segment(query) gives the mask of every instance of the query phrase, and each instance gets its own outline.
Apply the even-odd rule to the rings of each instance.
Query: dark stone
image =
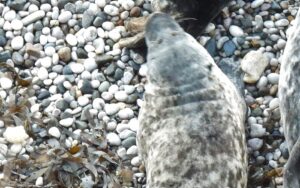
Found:
[[[34,37],[34,43],[39,43],[40,41],[40,37],[42,34],[42,32],[40,31],[36,31]]]
[[[12,9],[17,10],[15,11],[19,11],[23,9],[25,4],[26,4],[26,0],[10,0],[7,2],[7,6],[8,6]]]
[[[9,59],[11,59],[11,52],[7,50],[5,51],[0,52],[0,62],[4,62]]]
[[[138,71],[140,69],[140,65],[131,60],[129,60],[128,63],[135,71]]]
[[[63,67],[63,75],[72,75],[73,73],[69,65],[67,65]]]
[[[18,52],[13,52],[12,57],[13,62],[17,65],[22,65],[24,63],[24,59],[22,55]]]
[[[76,53],[78,58],[84,59],[88,58],[88,53],[82,48],[77,48]]]
[[[204,47],[205,47],[209,54],[213,57],[217,55],[217,50],[216,39],[212,38],[209,40],[208,40]]]
[[[84,129],[88,128],[88,124],[86,122],[77,120],[76,119],[75,124],[76,128],[79,129],[83,130]]]
[[[80,3],[76,4],[76,13],[79,14],[83,14],[85,10],[89,9],[88,8],[88,7],[81,3],[79,4]]]
[[[69,4],[69,0],[58,0],[57,7],[60,9],[64,9],[64,7],[68,2]]]
[[[130,137],[126,138],[126,139],[122,141],[122,146],[126,148],[127,149],[134,145],[136,145],[136,137]]]
[[[123,77],[124,71],[122,69],[118,68],[115,70],[114,77],[115,80],[119,80]]]
[[[240,20],[240,24],[242,25],[244,29],[252,27],[252,20],[250,16],[246,16],[248,17],[243,18]]]
[[[92,96],[93,99],[98,98],[102,97],[101,96],[99,92],[100,91],[94,90]]]
[[[64,5],[64,9],[67,11],[69,11],[73,14],[75,14],[76,10],[76,6],[72,3],[66,3],[68,4]]]
[[[61,120],[62,119],[71,118],[74,116],[70,113],[68,112],[62,112],[60,115]]]
[[[7,43],[7,39],[2,35],[0,35],[0,46],[4,47],[6,44]]]
[[[49,106],[51,102],[49,99],[45,99],[41,102],[41,106],[45,108]]]
[[[64,94],[66,92],[66,88],[63,86],[63,82],[62,82],[58,84],[57,85],[57,89],[58,93]]]
[[[73,75],[65,75],[66,80],[70,82],[71,83],[73,83],[75,80],[75,76]]]
[[[275,11],[276,12],[281,12],[282,10],[281,6],[277,3],[278,2],[273,1],[271,3],[271,9]]]
[[[59,110],[63,111],[68,108],[69,108],[69,103],[66,101],[62,99],[60,101],[59,99],[56,103],[56,108],[61,109]]]
[[[252,116],[256,117],[260,117],[261,116],[263,112],[261,108],[260,107],[256,107],[256,108],[252,110],[251,115]]]
[[[104,54],[103,55],[97,56],[96,55],[95,60],[99,67],[101,67],[107,63],[111,62],[113,60],[113,56]]]
[[[91,85],[90,81],[86,80],[83,80],[83,83],[81,88],[79,89],[81,90],[83,94],[92,94],[94,90]]]
[[[92,23],[94,19],[94,15],[91,11],[87,10],[85,11],[84,11],[82,19],[82,27],[85,28],[89,28],[87,27],[91,26]]]
[[[113,75],[117,67],[115,63],[111,63],[105,70],[104,73],[107,75]]]
[[[127,99],[126,102],[127,103],[131,104],[135,104],[137,100],[139,97],[138,95],[134,93],[135,94],[130,94]]]
[[[96,15],[96,17],[93,23],[94,26],[98,27],[102,25],[107,19],[107,14],[103,12],[98,12]]]
[[[223,46],[223,49],[226,55],[226,56],[230,56],[234,55],[235,49],[236,51],[236,46],[234,42],[231,40],[227,41],[226,41]]]
[[[37,31],[41,31],[44,27],[42,23],[43,22],[38,21],[34,23],[33,28]]]
[[[44,90],[40,92],[37,97],[38,100],[42,100],[47,98],[50,97],[50,92],[46,90]]]

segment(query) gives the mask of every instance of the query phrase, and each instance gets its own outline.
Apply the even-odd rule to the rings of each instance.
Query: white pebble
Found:
[[[63,12],[59,15],[58,19],[60,23],[67,23],[72,17],[72,13],[69,11],[65,11]]]
[[[264,3],[264,0],[254,0],[251,4],[251,8],[256,8],[260,6]]]
[[[89,103],[89,99],[85,96],[81,96],[77,98],[79,99],[77,101],[80,106],[85,106]]]
[[[115,99],[121,102],[125,102],[127,100],[128,96],[126,92],[124,91],[119,91],[114,94]]]
[[[138,149],[136,145],[131,146],[129,149],[128,147],[127,154],[128,155],[137,155],[138,153]]]
[[[73,124],[74,120],[73,118],[65,118],[67,119],[63,119],[59,121],[59,124],[65,127],[69,127]]]
[[[133,117],[134,115],[134,113],[132,109],[128,108],[125,108],[123,109],[118,112],[118,116],[122,119],[129,119]]]
[[[56,127],[51,127],[48,131],[49,135],[54,136],[52,137],[60,138],[61,134],[59,129]]]
[[[12,144],[10,148],[10,152],[15,155],[16,155],[21,152],[22,148],[23,148],[21,144]]]
[[[73,73],[78,73],[76,74],[81,73],[85,70],[83,69],[85,69],[83,64],[77,63],[70,63],[69,66],[70,64],[70,69],[71,69]]]
[[[112,103],[114,104],[105,104],[104,109],[105,113],[108,115],[112,115],[117,113],[120,109],[119,110],[119,105]]]
[[[119,13],[119,9],[116,7],[112,5],[106,5],[104,8],[104,12],[111,16],[117,16]]]
[[[18,50],[22,48],[24,45],[24,41],[23,37],[19,36],[17,36],[13,38],[11,42],[11,46],[14,50]]]
[[[44,17],[45,17],[45,12],[43,10],[39,10],[34,12],[22,19],[22,23],[23,21],[24,26],[26,26]]]
[[[253,138],[249,140],[248,141],[248,145],[254,150],[259,150],[263,145],[263,140],[258,138]]]
[[[115,27],[113,23],[108,21],[107,21],[102,24],[102,28],[105,30],[110,31]]]
[[[101,8],[105,7],[106,3],[106,0],[95,0],[95,4]]]
[[[107,139],[109,144],[111,145],[118,146],[121,144],[121,139],[119,137],[116,133],[108,133],[106,136]]]
[[[11,25],[12,29],[17,30],[21,30],[23,28],[23,24],[21,20],[14,19],[11,23]]]
[[[40,80],[44,80],[48,78],[48,72],[46,68],[42,67],[41,67],[38,72],[38,75],[37,75]]]
[[[116,29],[114,29],[110,31],[108,35],[109,37],[110,38],[115,42],[119,41],[121,39],[121,35],[119,31]]]
[[[269,108],[272,110],[277,109],[275,108],[279,107],[279,98],[275,98],[271,100],[269,104]]]
[[[29,137],[26,132],[23,126],[18,126],[14,127],[7,127],[4,133],[3,132],[3,136],[8,142],[16,144],[18,143],[22,143]]]
[[[67,34],[66,39],[67,43],[72,46],[76,46],[78,42],[76,36],[75,36],[72,34]]]
[[[43,186],[43,177],[38,177],[35,183],[36,186]]]
[[[122,7],[126,10],[129,10],[133,8],[135,4],[134,1],[130,0],[126,0],[122,1],[122,5],[121,3]]]
[[[131,163],[133,166],[137,166],[137,167],[141,165],[141,160],[139,156],[134,157],[131,161]]]
[[[16,17],[16,12],[13,10],[11,10],[7,12],[4,14],[4,19],[7,21],[11,21],[15,19]]]
[[[6,89],[10,89],[12,87],[13,83],[13,81],[8,78],[4,77],[3,77],[1,78],[0,79],[0,84],[1,88]]]
[[[240,37],[244,35],[244,32],[239,26],[231,25],[229,29],[230,34],[235,37]]]

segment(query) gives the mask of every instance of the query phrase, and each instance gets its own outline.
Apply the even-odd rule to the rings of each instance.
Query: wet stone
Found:
[[[122,146],[126,148],[127,149],[134,145],[136,145],[136,138],[134,137],[128,137],[128,138],[122,141]]]

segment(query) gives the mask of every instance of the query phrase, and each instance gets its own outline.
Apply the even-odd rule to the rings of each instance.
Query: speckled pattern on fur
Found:
[[[284,188],[293,188],[300,187],[300,131],[300,108],[299,104],[300,98],[300,35],[300,10],[298,12],[293,29],[288,38],[288,40],[282,57],[280,74],[279,87],[279,93],[281,116],[283,123],[284,132],[290,154],[287,164],[285,165],[284,178]]]
[[[185,33],[173,19],[165,14],[154,14],[150,19],[146,27],[146,41],[148,48],[148,73],[147,77],[148,83],[145,93],[145,101],[139,114],[138,146],[145,164],[147,176],[147,188],[245,188],[247,184],[247,157],[244,126],[245,106],[243,99],[231,81],[222,73],[208,53],[193,37]]]

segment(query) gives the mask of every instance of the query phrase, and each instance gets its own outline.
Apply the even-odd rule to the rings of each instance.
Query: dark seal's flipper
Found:
[[[287,142],[290,154],[287,165],[285,166],[284,181],[284,188],[293,188],[300,187],[300,140],[299,142],[300,134],[300,108],[299,104],[300,98],[300,84],[299,80],[300,74],[300,12],[299,10],[296,19],[295,24],[289,34],[286,46],[282,57],[280,74],[279,87],[279,95],[280,103],[281,117],[283,124],[285,138]]]
[[[148,47],[147,63],[148,67],[147,77],[148,83],[145,87],[145,100],[139,113],[139,128],[137,136],[139,150],[146,167],[147,183],[148,188],[234,188],[245,188],[247,184],[247,153],[245,135],[244,121],[246,108],[241,96],[231,81],[222,73],[206,50],[191,36],[185,32],[171,17],[165,14],[155,14],[150,17],[146,27],[146,43]]]

